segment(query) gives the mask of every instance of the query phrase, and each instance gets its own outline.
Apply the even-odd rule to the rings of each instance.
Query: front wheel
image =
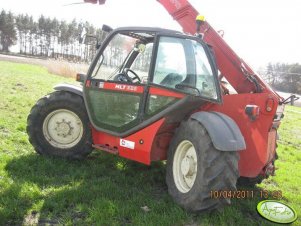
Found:
[[[82,97],[75,94],[63,91],[59,91],[50,94],[40,99],[32,109],[27,120],[27,132],[29,136],[29,140],[36,151],[41,154],[50,155],[68,158],[74,158],[76,159],[81,158],[87,155],[92,151],[91,143],[91,131],[89,127],[89,121]]]
[[[238,170],[238,153],[235,151],[220,151],[214,148],[211,138],[204,127],[197,121],[193,119],[189,119],[182,123],[176,133],[171,143],[168,154],[166,181],[168,186],[168,190],[170,194],[179,205],[190,211],[197,212],[219,208],[230,203],[230,198],[211,196],[216,190],[220,194],[224,191],[232,191],[236,190],[236,183],[239,175]]]

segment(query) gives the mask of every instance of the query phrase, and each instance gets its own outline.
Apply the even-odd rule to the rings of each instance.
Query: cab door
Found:
[[[141,119],[141,114],[140,114],[143,95],[145,87],[144,85],[134,85],[122,83],[118,83],[111,81],[104,81],[91,79],[86,81],[85,94],[86,101],[90,114],[90,118],[93,123],[95,128],[101,131],[106,131],[112,134],[119,134],[124,132],[132,128],[138,124]]]
[[[100,49],[89,70],[88,75],[83,91],[86,106],[91,123],[96,130],[106,132],[113,135],[122,136],[140,123],[143,119],[143,99],[146,88],[146,84],[148,75],[148,66],[142,63],[138,56],[143,56],[140,49],[142,41],[140,40],[138,35],[134,36],[133,32],[125,31],[112,34],[106,44]],[[142,49],[145,54],[151,55],[152,51],[152,43],[148,42],[148,49]],[[134,65],[136,65],[134,70]]]

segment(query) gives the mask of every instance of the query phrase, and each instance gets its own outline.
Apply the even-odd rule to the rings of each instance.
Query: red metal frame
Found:
[[[275,126],[273,121],[278,105],[282,98],[277,94],[232,50],[218,33],[205,21],[201,26],[201,30],[205,42],[211,45],[216,57],[217,65],[222,77],[224,76],[238,94],[224,96],[222,105],[208,104],[198,110],[207,111],[216,111],[221,112],[231,117],[238,125],[246,141],[247,149],[240,152],[239,172],[241,176],[251,177],[255,177],[260,174],[269,163],[274,160],[276,145],[276,130],[279,125]],[[93,137],[94,143],[116,145],[121,156],[147,164],[152,160],[156,160],[165,159],[168,145],[170,140],[177,125],[164,125],[164,118],[134,134],[124,139],[128,139],[137,143],[140,139],[144,140],[144,144],[138,145],[134,152],[133,150],[127,150],[123,147],[118,146],[118,138],[93,130]],[[198,13],[196,9],[186,0],[157,0],[182,27],[184,32],[192,34],[196,33],[196,25],[195,20]],[[251,120],[245,113],[245,105],[257,105],[260,109],[259,117],[255,120]],[[155,88],[150,88],[151,93],[162,95],[161,91],[172,97],[174,93]],[[83,0],[86,2],[104,4],[106,0]],[[257,88],[254,82],[254,78],[257,82]],[[179,94],[178,98],[182,98]]]
[[[169,97],[182,98],[185,96],[184,94],[171,91],[160,88],[154,87],[150,87],[149,92],[149,94],[154,95],[165,96]]]
[[[273,118],[276,112],[275,106],[271,112],[266,111],[266,100],[274,97],[266,93],[250,94],[246,93],[247,94],[226,95],[223,99],[223,105],[208,104],[200,109],[204,111],[216,111],[224,113],[233,119],[239,127],[244,137],[247,146],[246,150],[240,151],[239,171],[241,176],[252,177],[256,177],[270,160],[271,161],[275,154],[276,130],[272,127],[273,123]],[[261,109],[258,117],[255,121],[251,120],[245,112],[245,106],[249,104],[255,104]]]
[[[161,126],[164,122],[164,118],[163,118],[139,131],[126,137],[121,138],[102,132],[100,132],[92,128],[92,136],[94,144],[98,144],[95,147],[99,149],[111,152],[114,152],[122,157],[140,162],[145,164],[150,165],[151,161],[151,154],[152,146],[154,145],[153,141],[157,133]],[[122,146],[120,142],[123,140],[135,143],[134,149]]]

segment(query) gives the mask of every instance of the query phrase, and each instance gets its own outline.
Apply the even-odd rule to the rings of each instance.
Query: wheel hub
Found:
[[[182,173],[185,177],[193,175],[193,174],[195,171],[195,163],[192,156],[188,156],[186,155],[182,160],[181,165],[181,169]]]
[[[193,145],[190,141],[186,140],[183,140],[178,146],[175,153],[173,163],[173,174],[175,183],[178,190],[182,192],[182,193],[186,193],[191,189],[194,184],[196,178],[197,172],[197,156],[196,151]]]
[[[56,122],[57,126],[55,128],[56,132],[57,130],[57,135],[63,137],[65,137],[72,134],[72,130],[74,129],[71,125],[71,121],[66,122],[63,118],[61,122],[58,121]]]
[[[79,116],[72,111],[65,109],[58,109],[48,114],[45,119],[43,123],[43,134],[46,139],[52,146],[63,149],[70,148],[76,145],[81,139],[83,135],[83,124]]]

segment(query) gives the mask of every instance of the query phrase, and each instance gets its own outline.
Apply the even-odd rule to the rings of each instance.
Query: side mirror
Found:
[[[76,76],[76,81],[83,83],[86,79],[88,77],[86,75],[81,73],[77,73]]]
[[[102,29],[102,31],[109,33],[114,30],[113,29],[113,28],[110,27],[110,26],[103,24]]]

